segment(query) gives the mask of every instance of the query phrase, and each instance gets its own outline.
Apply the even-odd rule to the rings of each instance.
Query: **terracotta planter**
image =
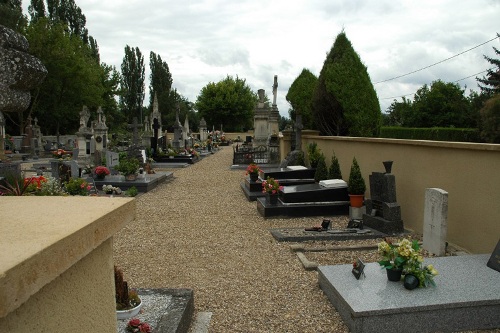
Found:
[[[353,207],[362,207],[364,202],[364,195],[353,195],[349,194],[350,200],[350,205]]]

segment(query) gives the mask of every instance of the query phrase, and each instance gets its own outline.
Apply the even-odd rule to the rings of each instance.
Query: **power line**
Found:
[[[382,83],[410,75],[423,70],[444,62],[463,54],[472,50],[488,43],[498,38],[498,36],[471,48],[462,52],[445,59],[435,63],[413,71],[408,73],[391,78],[384,80],[373,83],[375,84]]]
[[[460,79],[458,80],[452,81],[450,82],[454,83],[470,78],[475,76],[486,72],[495,68],[496,67],[491,67],[493,68],[487,69],[485,70],[471,75]],[[390,97],[384,98],[379,98],[382,100],[391,99],[395,99],[405,97],[410,95],[414,95],[416,92],[412,93],[411,93],[399,96]]]

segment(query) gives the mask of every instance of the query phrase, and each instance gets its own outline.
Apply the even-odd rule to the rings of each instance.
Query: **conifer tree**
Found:
[[[327,169],[325,157],[323,153],[321,153],[318,159],[317,168],[316,166],[315,177],[314,175],[315,182],[320,182],[318,181],[322,180],[328,179],[328,169]]]
[[[366,66],[363,65],[359,56],[354,50],[343,30],[337,37],[332,48],[328,54],[321,71],[313,98],[313,112],[317,126],[323,135],[342,135],[371,137],[378,134],[381,121],[381,114],[380,105],[375,90],[368,74]]]
[[[475,79],[482,84],[478,84],[482,92],[492,96],[492,95],[500,93],[500,58],[496,59],[489,57],[485,55],[484,58],[495,67],[488,69],[486,77],[480,78]],[[495,50],[496,55],[500,55],[500,50],[494,47],[493,46],[494,52]],[[497,33],[497,35],[500,39],[500,34]]]
[[[335,154],[335,152],[334,151],[331,160],[331,164],[329,170],[329,179],[342,179],[342,176],[340,167],[339,162]]]

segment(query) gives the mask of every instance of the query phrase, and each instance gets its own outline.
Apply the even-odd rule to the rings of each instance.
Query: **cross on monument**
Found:
[[[133,145],[138,145],[139,143],[138,128],[141,126],[138,123],[137,117],[134,117],[133,120],[133,124],[130,125],[129,123],[128,128],[131,128],[133,131]]]

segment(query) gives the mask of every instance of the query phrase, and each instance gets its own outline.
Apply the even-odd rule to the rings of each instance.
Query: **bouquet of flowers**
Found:
[[[250,163],[246,169],[246,175],[253,174],[258,174],[260,172],[260,168],[255,163]]]
[[[149,324],[145,322],[141,322],[139,319],[135,318],[129,321],[126,328],[127,332],[137,333],[149,333],[151,332],[151,328]]]
[[[382,258],[378,263],[384,268],[389,269],[403,269],[407,262],[411,260],[420,262],[423,260],[419,252],[419,246],[416,240],[411,241],[408,239],[404,238],[395,243],[386,238],[386,239],[378,244],[378,252]]]
[[[280,186],[279,182],[273,178],[269,177],[268,176],[266,180],[262,182],[262,191],[263,193],[276,194],[278,193],[278,191],[283,189],[283,186]]]
[[[101,176],[105,176],[110,174],[110,172],[108,168],[104,166],[97,166],[94,171],[96,175]]]

